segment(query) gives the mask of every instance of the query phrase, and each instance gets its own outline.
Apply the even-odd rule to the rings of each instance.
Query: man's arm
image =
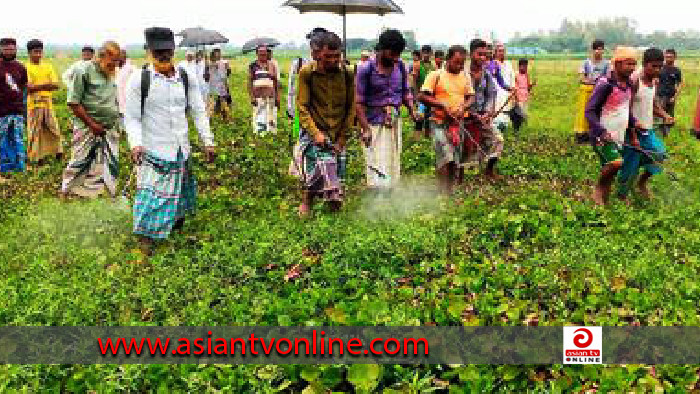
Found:
[[[311,105],[310,78],[311,72],[309,67],[303,67],[300,72],[298,80],[299,84],[296,102],[297,111],[301,127],[308,132],[314,141],[318,143],[323,143],[325,140],[325,134],[317,127],[309,109]]]
[[[366,113],[366,107],[368,90],[367,81],[369,72],[368,67],[358,67],[356,76],[355,77],[355,84],[356,88],[355,93],[355,109],[362,134],[362,140],[369,146],[368,135],[370,128]]]
[[[296,87],[295,80],[297,76],[298,70],[299,60],[297,59],[292,62],[290,66],[288,82],[287,103],[287,115],[290,120],[294,118],[294,99],[296,95]]]
[[[212,161],[214,157],[214,137],[210,127],[209,119],[207,115],[206,107],[199,88],[197,81],[189,81],[194,82],[189,90],[189,103],[190,113],[193,119],[201,141],[204,146],[205,153],[208,161]]]
[[[85,70],[82,68],[76,68],[72,73],[67,96],[67,104],[74,116],[81,120],[90,130],[94,135],[99,136],[103,135],[105,131],[103,125],[93,119],[87,112],[82,104],[85,91],[85,85],[84,78]]]
[[[612,89],[611,83],[599,83],[595,88],[585,108],[585,116],[589,126],[590,134],[593,139],[600,139],[606,132],[600,120],[600,115],[604,104]]]
[[[143,152],[143,133],[141,113],[141,72],[133,72],[127,83],[126,94],[126,105],[124,117],[125,128],[129,144],[132,150],[132,157],[136,164],[140,164],[141,156]]]
[[[250,101],[254,106],[256,101],[253,95],[253,71],[251,67],[249,67],[248,70],[247,89]]]
[[[348,107],[348,113],[344,123],[345,123],[340,131],[340,134],[337,143],[341,149],[345,147],[347,139],[348,134],[354,126],[355,122],[355,118],[357,113],[355,103],[355,80],[354,75],[351,71],[346,69],[349,74],[350,86],[346,86],[346,104]]]

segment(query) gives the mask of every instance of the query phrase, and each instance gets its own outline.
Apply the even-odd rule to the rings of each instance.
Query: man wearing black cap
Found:
[[[166,28],[148,28],[145,33],[148,53],[152,63],[139,72],[133,73],[128,83],[126,94],[125,126],[132,151],[132,158],[138,167],[138,177],[134,208],[134,232],[140,237],[143,252],[149,255],[153,241],[167,238],[173,229],[182,228],[185,216],[194,212],[196,201],[196,183],[191,167],[187,112],[192,116],[203,144],[207,160],[214,160],[214,140],[196,75],[188,75],[186,70],[175,68],[173,62],[175,45],[173,32]]]
[[[11,38],[1,38],[0,43],[0,173],[15,171],[24,171],[25,167],[26,154],[24,146],[24,116],[25,110],[23,98],[23,94],[27,86],[28,80],[26,68],[20,62],[16,61],[16,41]],[[3,183],[3,179],[0,175],[0,183]]]

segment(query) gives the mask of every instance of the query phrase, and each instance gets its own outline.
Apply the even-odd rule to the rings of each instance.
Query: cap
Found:
[[[168,49],[173,50],[175,49],[175,45],[174,34],[172,30],[168,28],[158,27],[153,27],[145,30],[145,34],[146,46],[149,50],[164,50]]]
[[[370,57],[371,55],[369,51],[367,50],[362,50],[361,53],[361,57]]]
[[[195,56],[195,51],[190,49],[188,49],[185,54],[187,56]]]

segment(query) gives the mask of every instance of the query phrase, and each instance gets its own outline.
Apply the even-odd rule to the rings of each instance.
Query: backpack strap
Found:
[[[186,114],[189,114],[190,110],[189,93],[189,78],[188,74],[184,68],[183,67],[179,67],[178,69],[183,83],[185,93],[186,105]]]
[[[150,89],[152,75],[148,67],[148,63],[142,67],[141,86],[141,117],[143,118],[146,100],[148,96]],[[189,113],[190,108],[189,99],[189,77],[186,71],[183,67],[178,67],[183,84],[185,93],[186,105],[186,113]]]
[[[148,68],[148,64],[144,64],[142,68],[141,83],[141,117],[143,118],[146,99],[149,93],[151,81],[151,73]]]

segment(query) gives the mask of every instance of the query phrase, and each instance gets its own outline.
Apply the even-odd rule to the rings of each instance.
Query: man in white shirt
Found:
[[[494,126],[503,132],[510,123],[509,113],[513,107],[513,101],[511,97],[511,93],[512,89],[515,85],[515,72],[510,61],[506,60],[506,50],[505,45],[501,42],[497,42],[495,46],[494,59],[497,64],[498,64],[502,78],[505,83],[511,90],[504,89],[500,84],[496,84],[497,93],[496,100],[496,108],[498,109],[503,108],[503,110],[494,120]]]
[[[132,75],[127,86],[125,124],[133,160],[138,167],[137,178],[137,191],[134,204],[134,233],[139,235],[143,252],[149,255],[154,240],[166,239],[173,230],[182,228],[186,216],[194,213],[196,202],[196,181],[192,172],[190,156],[191,150],[188,138],[188,124],[186,110],[191,115],[201,138],[208,162],[214,159],[214,140],[196,77],[187,77],[187,83],[173,63],[175,45],[173,32],[168,28],[148,28],[145,33],[148,50],[154,60],[148,68]]]
[[[191,50],[186,50],[185,60],[180,61],[178,64],[178,68],[184,68],[187,72],[189,74],[196,76],[196,68],[195,53]]]
[[[81,55],[81,60],[74,63],[62,74],[62,80],[68,88],[72,83],[74,73],[77,68],[82,66],[83,63],[91,61],[94,57],[95,51],[91,46],[86,46],[82,48]]]

